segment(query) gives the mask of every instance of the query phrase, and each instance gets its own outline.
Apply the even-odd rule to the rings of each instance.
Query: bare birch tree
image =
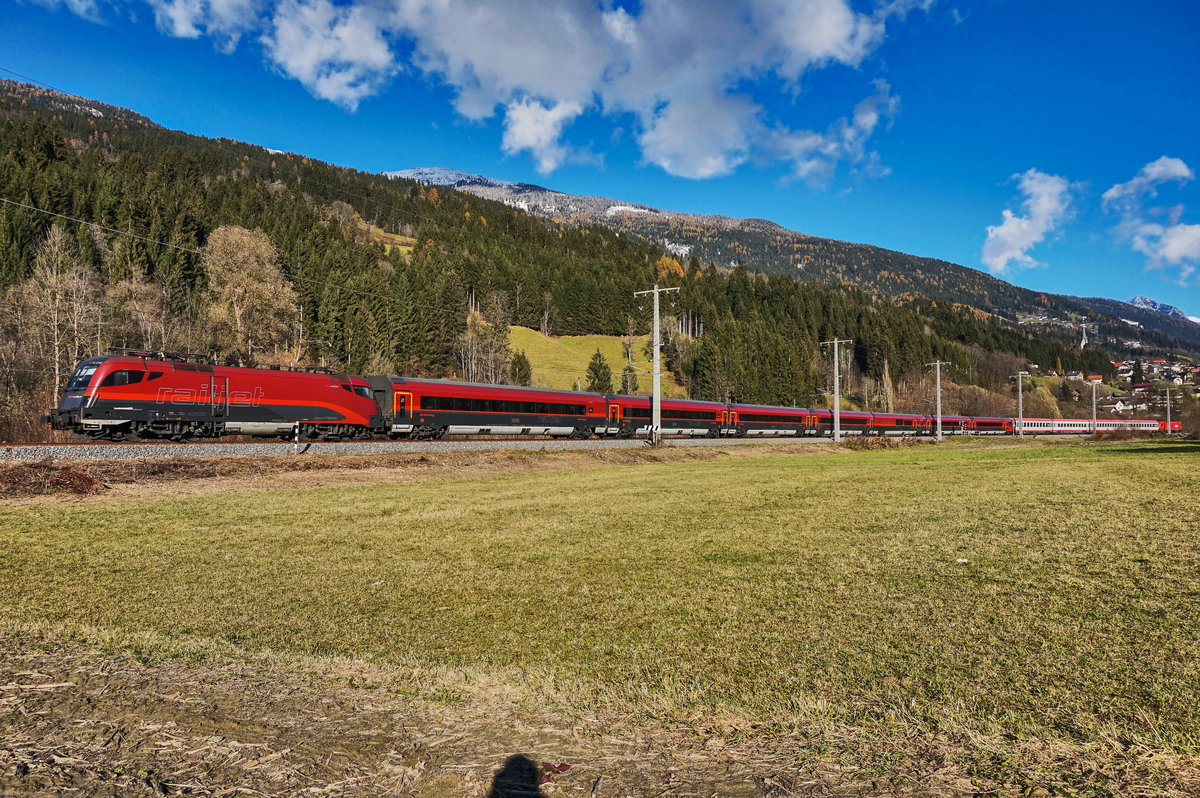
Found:
[[[230,226],[214,229],[204,249],[201,263],[207,274],[211,299],[206,318],[208,331],[217,350],[237,362],[249,365],[255,362],[255,351],[285,349],[291,341],[294,320],[298,317],[298,305],[296,293],[280,269],[275,248],[262,230],[250,231],[240,227]]]
[[[83,358],[91,332],[101,320],[101,294],[99,278],[81,259],[75,244],[59,224],[54,224],[35,254],[34,274],[21,287],[28,320],[28,330],[52,373],[55,393],[61,389],[73,366]]]

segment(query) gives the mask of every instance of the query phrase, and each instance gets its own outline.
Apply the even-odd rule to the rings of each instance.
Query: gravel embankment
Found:
[[[0,445],[0,461],[36,461],[45,459],[88,460],[191,457],[252,456],[285,456],[297,454],[363,454],[438,451],[476,451],[501,449],[556,450],[641,447],[647,445],[644,440],[594,439],[590,440],[420,441],[371,441],[324,443],[302,443],[297,446],[291,443],[223,443],[219,442],[177,443],[85,444]],[[721,446],[763,443],[805,443],[824,442],[824,438],[763,438],[690,439],[669,440],[668,446]]]

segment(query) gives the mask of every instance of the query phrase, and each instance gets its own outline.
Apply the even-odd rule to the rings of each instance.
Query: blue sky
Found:
[[[1034,289],[1126,299],[1144,293],[1200,317],[1200,91],[1200,3],[1193,1],[902,0],[644,0],[640,2],[393,0],[0,0],[0,67],[72,93],[131,108],[172,129],[238,139],[371,171],[440,166],[690,212],[766,218],[802,232],[882,246],[960,263]]]

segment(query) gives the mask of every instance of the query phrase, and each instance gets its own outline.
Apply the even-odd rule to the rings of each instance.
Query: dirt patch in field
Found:
[[[237,662],[191,665],[174,662],[141,662],[126,655],[10,638],[0,639],[0,794],[165,795],[219,796],[250,795],[555,796],[716,796],[853,795],[871,791],[873,786],[833,770],[802,772],[785,752],[773,754],[730,745],[718,737],[628,726],[592,717],[548,717],[515,701],[474,696],[439,703],[406,695],[381,672],[365,666],[308,663],[303,666]]]
[[[195,661],[137,654],[138,650],[18,635],[0,635],[0,795],[375,796],[434,796],[438,798],[553,798],[560,795],[594,798],[782,798],[786,796],[906,796],[1195,795],[1200,785],[1196,758],[1143,749],[1113,739],[1101,745],[1073,745],[1034,739],[989,740],[967,733],[907,734],[901,739],[869,739],[854,729],[782,730],[751,725],[712,728],[548,707],[496,684],[422,695],[409,676],[366,663],[263,656]]]

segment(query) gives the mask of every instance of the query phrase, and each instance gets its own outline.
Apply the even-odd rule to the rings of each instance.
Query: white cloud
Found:
[[[285,0],[274,9],[270,30],[261,37],[266,51],[277,67],[286,75],[297,79],[317,97],[330,100],[353,111],[362,98],[375,94],[397,68],[374,7],[366,5],[336,6],[329,0]]]
[[[1009,209],[1002,210],[1002,224],[995,226],[988,226],[981,260],[993,275],[1005,275],[1017,270],[1045,265],[1032,258],[1028,252],[1067,218],[1070,208],[1070,183],[1063,177],[1047,174],[1032,168],[1021,174],[1012,176],[1018,180],[1018,188],[1024,196],[1023,207],[1026,214],[1019,216]]]
[[[1178,158],[1163,156],[1142,168],[1130,181],[1114,185],[1104,193],[1102,199],[1105,210],[1119,214],[1120,220],[1115,230],[1119,239],[1127,241],[1132,249],[1147,256],[1147,268],[1177,267],[1179,283],[1185,284],[1200,262],[1200,225],[1181,223],[1184,207],[1146,206],[1146,200],[1155,197],[1159,186],[1170,181],[1183,185],[1195,177],[1194,171]]]
[[[60,6],[64,6],[73,13],[87,20],[94,22],[103,21],[100,7],[101,3],[96,0],[32,0],[35,4],[52,9],[56,9]]]
[[[197,38],[204,33],[212,36],[221,50],[228,53],[235,49],[242,34],[257,25],[260,5],[259,0],[146,0],[154,13],[157,26],[165,33],[182,38]]]
[[[537,161],[537,170],[542,173],[553,171],[569,156],[570,150],[560,142],[562,129],[582,111],[581,107],[574,103],[563,103],[547,108],[539,102],[527,98],[521,101],[510,103],[506,109],[504,133],[502,143],[504,153],[515,154],[525,150],[531,152]]]
[[[870,175],[886,172],[865,145],[881,118],[895,114],[896,101],[885,88],[858,106],[851,119],[834,122],[820,135],[805,129],[828,125],[797,124],[804,103],[794,103],[807,72],[835,64],[857,69],[880,46],[888,26],[915,9],[928,9],[933,0],[875,0],[874,10],[858,11],[851,0],[643,0],[632,12],[604,0],[139,0],[151,8],[161,31],[179,37],[213,36],[220,48],[230,50],[247,34],[256,34],[272,67],[302,83],[314,95],[352,109],[365,98],[380,92],[397,71],[410,67],[453,89],[455,110],[466,120],[479,121],[503,114],[505,153],[531,153],[541,170],[552,170],[575,152],[567,142],[573,121],[588,113],[612,118],[614,126],[633,124],[645,160],[673,174],[696,178],[726,174],[750,159],[784,159],[795,174],[821,183],[844,162]],[[96,3],[132,3],[138,0],[63,0],[82,13]]]
[[[1164,156],[1144,166],[1131,181],[1114,185],[1101,196],[1105,210],[1114,210],[1124,213],[1138,210],[1144,197],[1153,197],[1157,195],[1156,187],[1162,183],[1172,181],[1183,183],[1194,178],[1194,173],[1181,159]]]
[[[792,163],[792,175],[816,186],[827,184],[841,162],[848,163],[855,170],[871,176],[887,175],[888,169],[882,165],[877,153],[866,151],[866,143],[882,120],[891,121],[899,108],[899,99],[891,94],[889,85],[884,81],[876,81],[876,93],[858,103],[850,120],[840,118],[823,135],[810,131],[777,131],[774,137],[772,148]]]

